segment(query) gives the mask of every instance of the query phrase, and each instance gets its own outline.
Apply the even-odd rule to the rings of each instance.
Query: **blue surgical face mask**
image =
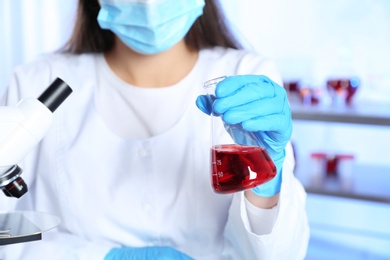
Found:
[[[203,8],[205,4],[205,0],[100,0],[101,9],[98,15],[98,22],[101,28],[110,30],[114,33],[131,49],[142,54],[155,54],[167,50],[180,41],[187,33],[195,21],[203,12]]]

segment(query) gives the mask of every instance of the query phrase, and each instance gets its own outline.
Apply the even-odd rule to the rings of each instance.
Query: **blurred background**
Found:
[[[297,159],[296,174],[308,191],[307,206],[311,228],[311,238],[307,259],[390,259],[390,157],[387,149],[390,145],[390,1],[384,0],[232,0],[221,1],[233,28],[245,46],[276,60],[292,105],[294,124],[293,143]],[[0,0],[0,94],[4,90],[15,67],[61,47],[68,38],[72,28],[77,0]]]

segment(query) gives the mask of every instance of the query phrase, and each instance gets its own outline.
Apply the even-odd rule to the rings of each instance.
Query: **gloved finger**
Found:
[[[212,108],[215,98],[215,96],[211,95],[199,95],[196,100],[196,106],[203,112],[208,115],[210,115],[212,112]]]
[[[251,119],[241,122],[241,124],[244,130],[253,132],[262,131],[269,131],[282,132],[286,131],[289,127],[291,123],[291,120],[287,117],[283,115],[279,114],[277,115],[273,115],[262,117],[255,118]]]
[[[285,102],[284,108],[282,112],[280,113],[266,116],[262,116],[243,121],[241,123],[243,128],[248,131],[273,131],[282,132],[288,129],[292,129],[291,124],[292,126],[291,112],[289,106],[287,102]]]
[[[262,85],[257,84],[253,83],[249,83],[236,91],[235,93],[229,96],[222,98],[217,99],[214,105],[214,110],[221,114],[233,107],[240,106],[258,100],[266,100],[272,104],[276,104],[281,101],[277,100],[283,100],[287,95],[284,89],[275,83]]]
[[[237,107],[233,107],[226,111],[223,115],[223,120],[227,123],[232,124],[236,124],[250,119],[259,117],[266,116],[283,113],[284,105],[284,97],[276,97],[269,100],[257,100]],[[215,102],[214,109],[219,113],[220,111],[216,109],[218,100]]]
[[[253,84],[259,86],[274,85],[274,82],[266,76],[262,75],[239,75],[235,76],[230,76],[226,78],[217,84],[215,91],[217,98],[223,98],[229,96],[233,94],[243,87],[250,84],[251,85]],[[275,94],[273,88],[265,88],[262,92],[263,97],[271,97]]]
[[[243,86],[235,92],[232,95],[217,99],[214,105],[214,109],[220,113],[225,113],[228,109],[246,104],[258,100],[265,98],[264,95],[263,90],[274,88],[272,85],[260,86],[255,83],[249,83]],[[272,89],[273,97],[275,92]]]

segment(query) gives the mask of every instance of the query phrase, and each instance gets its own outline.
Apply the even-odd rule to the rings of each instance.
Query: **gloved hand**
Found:
[[[285,89],[265,76],[259,75],[240,75],[238,76],[231,76],[226,78],[217,84],[214,103],[210,104],[214,98],[210,99],[205,95],[198,96],[196,103],[197,107],[206,114],[210,115],[212,111],[217,114],[222,114],[222,120],[228,124],[240,124],[245,131],[253,132],[259,146],[264,147],[273,160],[277,169],[277,175],[270,181],[252,189],[255,194],[264,197],[269,197],[275,195],[280,192],[282,177],[282,167],[285,156],[285,148],[291,137],[292,131],[292,121],[290,108]],[[234,127],[233,131],[228,133],[235,139]]]
[[[191,260],[191,258],[185,254],[178,251],[170,247],[140,247],[138,248],[115,248],[111,249],[107,255],[105,256],[104,260],[147,260],[151,259],[162,260],[170,260],[174,259],[181,260]]]

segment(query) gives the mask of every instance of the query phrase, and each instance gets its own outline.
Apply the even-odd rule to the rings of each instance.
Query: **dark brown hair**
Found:
[[[109,51],[114,46],[114,34],[108,30],[101,29],[97,21],[97,17],[100,7],[98,0],[79,0],[76,21],[73,32],[69,40],[65,45],[62,51],[78,54],[83,53],[96,53]],[[230,31],[226,20],[221,9],[216,0],[205,0],[206,4],[203,10],[203,14],[197,19],[185,37],[185,40],[188,45],[199,50],[200,49],[215,46],[220,46],[238,49],[242,47]]]

